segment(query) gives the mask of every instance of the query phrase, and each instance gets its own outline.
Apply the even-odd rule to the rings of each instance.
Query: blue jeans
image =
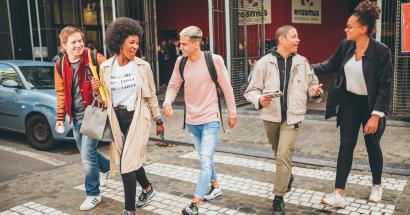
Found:
[[[214,156],[217,144],[219,143],[220,126],[219,122],[211,122],[200,125],[191,125],[187,124],[187,131],[192,134],[194,144],[200,160],[200,172],[198,182],[196,187],[195,196],[203,199],[210,182],[216,180],[217,176],[214,163]]]
[[[87,136],[80,133],[80,129],[82,121],[73,121],[73,133],[76,143],[77,148],[79,149],[84,170],[85,176],[85,188],[87,196],[95,196],[100,194],[100,190],[99,187],[100,183],[99,178],[99,172],[106,172],[110,170],[110,163],[108,159],[103,155],[97,151],[97,148],[99,141],[91,138]]]

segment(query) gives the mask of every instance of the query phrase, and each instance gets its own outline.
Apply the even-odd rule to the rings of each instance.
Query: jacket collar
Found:
[[[366,57],[370,59],[373,58],[375,50],[376,42],[372,37],[370,37],[368,46],[364,54]],[[356,47],[356,43],[352,41],[347,51],[347,55],[345,56],[352,56],[354,53]]]
[[[365,52],[365,56],[368,58],[373,58],[375,50],[376,42],[371,36],[370,38],[367,50]]]
[[[292,63],[291,70],[293,70],[293,68],[300,64],[303,64],[305,62],[305,58],[296,53],[291,56],[293,56],[292,59]],[[269,62],[274,64],[276,65],[278,64],[277,59],[277,57],[270,53],[267,55],[269,56],[268,59]]]

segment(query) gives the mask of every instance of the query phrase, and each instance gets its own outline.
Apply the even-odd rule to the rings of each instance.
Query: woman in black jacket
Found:
[[[391,95],[392,68],[390,51],[388,47],[372,38],[375,28],[376,19],[380,17],[380,7],[368,0],[365,0],[356,7],[355,11],[349,18],[345,29],[346,35],[346,39],[341,42],[337,50],[330,59],[322,63],[313,65],[312,66],[317,74],[337,72],[337,79],[341,78],[344,91],[343,95],[338,98],[340,102],[340,111],[337,112],[337,124],[340,125],[340,145],[337,164],[335,191],[321,200],[322,203],[339,208],[344,208],[345,202],[344,189],[352,165],[353,153],[356,144],[360,126],[362,125],[366,147],[368,152],[369,161],[372,173],[373,185],[371,193],[369,198],[369,202],[380,202],[382,194],[381,179],[383,163],[383,158],[380,146],[380,141],[385,128],[386,122],[385,115],[389,110]]]

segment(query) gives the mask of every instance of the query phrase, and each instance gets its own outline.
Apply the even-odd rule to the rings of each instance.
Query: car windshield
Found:
[[[23,74],[28,84],[31,88],[40,89],[53,89],[54,87],[54,67],[50,66],[21,66],[19,67]]]

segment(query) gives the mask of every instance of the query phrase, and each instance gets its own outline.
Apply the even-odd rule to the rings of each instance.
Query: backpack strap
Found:
[[[209,73],[210,73],[211,78],[214,82],[217,88],[221,87],[219,86],[217,72],[213,61],[212,54],[210,51],[204,51],[205,58]]]
[[[188,59],[187,57],[183,56],[180,61],[179,67],[179,71],[182,79],[184,83],[185,79],[184,81],[184,76],[183,74],[185,65]],[[183,125],[183,129],[185,129],[186,125],[186,107],[184,104],[184,116]],[[183,87],[182,89],[184,89]]]
[[[58,73],[62,76],[64,76],[63,69],[63,60],[64,54],[60,53],[59,53],[53,58],[54,64],[58,65],[57,66],[57,69]]]
[[[215,67],[212,55],[213,54],[209,51],[204,51],[205,58],[209,73],[210,73],[211,78],[214,82],[216,87],[216,91],[218,100],[218,104],[220,119],[221,125],[224,132],[225,132],[224,125],[223,127],[222,108],[220,92],[220,85],[219,85],[217,72]]]
[[[218,80],[218,77],[216,69],[213,60],[212,53],[209,51],[204,51],[205,58],[208,70],[211,77],[211,78],[215,84],[218,101],[218,105],[220,116],[221,125],[224,132],[225,132],[224,125],[223,127],[222,109],[221,98],[219,89],[220,87]],[[184,82],[184,76],[183,74],[185,65],[188,59],[187,57],[182,57],[180,61],[179,67],[179,71],[182,79]],[[186,125],[186,107],[184,104],[184,114],[183,129],[185,129]]]
[[[91,57],[91,61],[94,66],[96,66],[97,72],[99,75],[99,67],[97,59],[97,51],[95,50],[89,50]]]
[[[183,56],[180,61],[179,67],[179,71],[182,79],[184,82],[184,76],[183,74],[185,65],[188,59],[187,57]]]

